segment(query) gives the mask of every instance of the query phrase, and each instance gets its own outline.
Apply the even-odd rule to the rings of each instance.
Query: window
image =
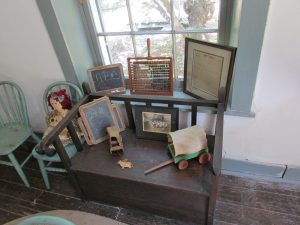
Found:
[[[221,34],[222,20],[220,20],[221,8],[227,9],[221,6],[221,0],[89,0],[89,5],[96,34],[101,51],[102,60],[104,64],[122,63],[126,75],[127,73],[127,57],[147,56],[146,38],[150,38],[151,42],[151,56],[172,56],[174,60],[174,76],[179,79],[183,79],[184,61],[184,38],[189,37],[203,40],[211,42],[217,42]]]

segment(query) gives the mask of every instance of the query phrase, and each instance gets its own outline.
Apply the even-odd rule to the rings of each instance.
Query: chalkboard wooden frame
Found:
[[[109,97],[108,99],[106,96],[101,98],[80,106],[79,108],[79,112],[89,137],[92,144],[97,144],[106,140],[107,140],[108,137],[106,132],[106,128],[110,126],[118,126],[117,121],[113,112]],[[92,110],[93,111],[88,111],[88,110]]]
[[[99,66],[91,68],[87,70],[91,91],[95,93],[102,93],[106,94],[115,93],[125,93],[126,91],[125,81],[124,77],[123,68],[122,64],[118,63],[120,64],[115,64],[103,66]],[[113,80],[108,78],[112,78],[113,75]]]
[[[112,109],[115,115],[118,126],[116,127],[118,127],[120,131],[124,131],[126,128],[122,114],[118,106],[114,104],[112,104]]]

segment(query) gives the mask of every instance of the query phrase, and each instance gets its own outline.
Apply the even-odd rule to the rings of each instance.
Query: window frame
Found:
[[[91,7],[88,0],[83,3],[83,11],[85,15],[87,22],[91,32],[90,35],[93,40],[93,48],[99,51],[98,59],[99,65],[105,65],[104,60],[105,56],[103,54],[102,48],[100,43],[98,37],[117,36],[127,35],[131,37],[133,46],[134,54],[137,58],[137,54],[135,36],[140,35],[150,35],[167,34],[171,35],[172,43],[172,56],[174,60],[176,56],[176,39],[175,35],[180,34],[203,33],[218,33],[218,43],[223,44],[229,44],[225,40],[229,40],[230,32],[231,17],[232,1],[220,0],[220,4],[219,23],[218,28],[212,29],[196,29],[180,30],[176,30],[174,24],[174,13],[173,0],[170,0],[171,30],[155,31],[151,30],[147,31],[134,31],[133,24],[132,14],[130,4],[130,0],[126,0],[126,4],[128,15],[129,21],[130,31],[114,32],[106,32],[105,30],[102,32],[97,32],[96,25],[93,19],[93,15]],[[182,91],[183,73],[179,79],[175,66],[173,70],[174,78],[174,88]],[[104,29],[103,21],[99,4],[98,5],[98,0],[96,0],[96,4],[97,12],[99,19],[101,29]],[[106,50],[109,57],[110,62],[112,62],[111,58],[111,54],[109,49],[106,44]],[[174,61],[174,66],[176,62]]]
[[[270,0],[253,0],[249,1],[237,0],[221,0],[230,4],[237,2],[242,1],[242,6],[239,30],[234,31],[238,34],[238,46],[236,59],[231,90],[229,97],[229,102],[226,114],[237,116],[250,117],[254,117],[255,113],[251,111],[252,104],[263,41],[270,3]],[[78,5],[77,9],[64,5],[66,11],[74,10],[78,10],[78,18],[81,17],[82,23],[77,24],[73,24],[75,28],[70,32],[68,28],[69,24],[69,20],[74,20],[74,16],[67,13],[60,15],[56,11],[55,6],[61,1],[38,1],[36,2],[43,19],[57,56],[63,70],[66,80],[81,85],[79,79],[83,81],[87,74],[82,71],[92,67],[90,66],[102,65],[100,51],[96,51],[97,39],[92,37],[93,30],[92,21],[88,21],[89,19],[84,12],[89,10],[85,0],[71,2]],[[88,42],[90,48],[79,48],[88,52],[92,56],[78,61],[72,60],[82,57],[82,54],[78,55],[78,51],[72,51],[75,45],[70,45],[69,40],[72,35],[78,36],[77,32],[82,30],[81,25],[85,28],[85,37],[80,43]],[[174,83],[174,87],[182,87],[182,83]],[[230,37],[224,37],[224,41],[229,41]],[[229,29],[235,29],[233,26]],[[60,9],[63,6],[59,5]]]

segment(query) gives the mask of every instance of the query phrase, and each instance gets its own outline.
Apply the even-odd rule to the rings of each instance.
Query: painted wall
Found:
[[[85,34],[86,32],[81,18],[81,14],[79,8],[79,1],[70,1],[52,0],[52,2],[55,12],[57,18],[67,46],[78,80],[80,84],[88,81],[87,76],[87,69],[95,66],[93,60],[87,38]]]
[[[298,28],[300,27],[300,1],[296,0],[290,0],[286,1],[271,1],[260,62],[256,86],[252,108],[256,114],[256,118],[246,118],[230,116],[226,116],[225,120],[224,141],[224,157],[261,162],[300,166],[300,154],[299,150],[300,142],[300,107],[299,103],[300,95],[300,66],[299,59],[300,46],[299,42],[300,38],[300,32]]]
[[[42,107],[42,94],[45,88],[51,83],[58,80],[64,80],[64,76],[61,69],[39,11],[35,1],[12,0],[14,1],[0,1],[0,80],[8,80],[13,81],[21,87],[26,97],[29,113],[30,121],[34,129],[41,132],[45,127],[45,116]]]

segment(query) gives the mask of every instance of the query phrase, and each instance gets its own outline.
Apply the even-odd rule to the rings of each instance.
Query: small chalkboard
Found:
[[[108,97],[103,97],[101,98],[93,101],[89,103],[83,105],[79,107],[79,112],[81,116],[83,122],[86,128],[86,130],[90,138],[91,143],[93,144],[97,144],[107,139],[107,137],[106,128],[112,126],[117,126],[117,122],[109,99]]]
[[[112,64],[112,65],[93,67],[95,68],[88,69],[88,72],[89,82],[92,92],[99,93],[125,93],[126,90],[125,85],[123,69],[122,64]]]
[[[114,113],[117,123],[118,127],[120,131],[124,131],[126,127],[125,126],[124,121],[122,115],[118,106],[114,104],[112,104],[112,109]]]

